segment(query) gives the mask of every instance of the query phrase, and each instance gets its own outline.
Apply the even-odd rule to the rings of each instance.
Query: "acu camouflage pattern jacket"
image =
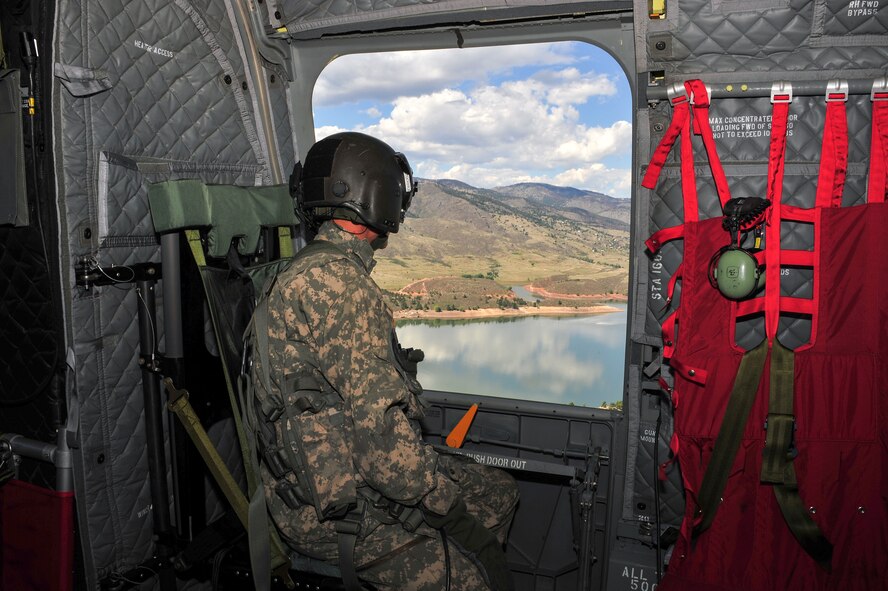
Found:
[[[323,252],[311,254],[282,271],[267,296],[270,376],[275,395],[287,401],[286,384],[295,375],[313,375],[320,384],[338,393],[344,401],[345,424],[354,478],[358,486],[368,485],[388,499],[407,505],[422,504],[434,513],[445,514],[455,501],[458,493],[456,485],[437,471],[438,453],[421,441],[410,420],[421,418],[422,410],[401,374],[392,349],[393,316],[370,272],[375,264],[372,247],[328,221],[322,225],[316,238],[337,245],[337,253]],[[308,504],[298,510],[285,510],[273,494],[267,494],[271,512],[283,534],[295,542],[311,543],[310,537],[320,542],[332,532],[332,523],[319,524],[317,512]],[[268,470],[262,469],[266,487],[272,484]],[[275,425],[279,433],[287,421],[286,416]],[[324,466],[306,466],[307,470],[323,470]],[[254,362],[254,383],[258,370]]]

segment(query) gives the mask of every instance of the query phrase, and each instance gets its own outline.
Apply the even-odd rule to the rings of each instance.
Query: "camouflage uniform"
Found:
[[[423,411],[394,357],[391,341],[394,320],[378,286],[368,275],[375,263],[371,246],[327,221],[321,227],[316,239],[336,244],[341,252],[312,254],[281,272],[268,295],[268,355],[272,385],[289,405],[295,404],[285,384],[292,376],[312,374],[324,390],[338,393],[345,400],[340,437],[320,442],[308,456],[306,472],[324,474],[320,487],[347,489],[351,481],[361,490],[371,489],[392,501],[445,514],[460,496],[470,512],[504,541],[518,498],[515,482],[508,474],[455,456],[441,455],[420,440],[417,422]],[[354,559],[359,577],[381,588],[438,590],[444,589],[445,555],[439,532],[422,523],[412,534],[372,506],[363,516]],[[270,513],[284,539],[300,553],[334,562],[339,558],[333,520],[320,520],[316,507],[306,501],[292,509],[274,490],[280,483],[263,464],[261,469]],[[449,552],[452,591],[486,588],[478,569],[451,544]],[[279,436],[288,424],[286,414],[274,424]],[[330,448],[340,446],[343,437],[350,452],[339,453]],[[264,369],[254,361],[254,382]]]

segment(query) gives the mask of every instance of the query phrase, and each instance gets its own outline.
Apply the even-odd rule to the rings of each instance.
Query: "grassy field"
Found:
[[[518,207],[493,198],[491,192],[470,188],[456,189],[428,181],[422,185],[410,214],[398,233],[390,238],[389,247],[377,253],[377,265],[372,275],[384,290],[395,293],[420,280],[431,279],[424,294],[403,294],[391,297],[398,308],[425,306],[442,309],[507,306],[514,297],[510,286],[533,284],[554,294],[579,295],[600,300],[607,296],[617,300],[627,295],[629,230],[621,227],[601,227],[591,223],[564,217],[559,210],[535,204]]]

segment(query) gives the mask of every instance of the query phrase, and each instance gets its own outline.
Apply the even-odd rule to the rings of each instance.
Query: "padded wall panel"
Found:
[[[676,0],[667,4],[667,20],[641,23],[648,32],[648,67],[656,64],[672,74],[701,74],[728,73],[735,78],[739,72],[750,75],[767,76],[769,72],[781,71],[798,75],[809,71],[840,72],[848,68],[856,70],[877,70],[885,68],[884,16],[879,13],[843,18],[859,4],[853,0],[767,0],[711,2],[707,0]],[[656,50],[656,41],[666,41],[665,49]]]
[[[60,221],[62,227],[61,254],[68,343],[73,352],[75,386],[68,395],[72,418],[76,417],[75,479],[86,580],[92,589],[103,576],[136,566],[152,554],[152,511],[146,461],[137,317],[144,300],[131,283],[85,289],[74,286],[72,266],[85,258],[107,267],[159,261],[159,250],[149,215],[146,196],[149,182],[194,177],[206,182],[247,185],[266,184],[271,178],[248,91],[242,87],[252,73],[245,67],[225,2],[174,0],[75,2],[64,0],[59,4],[54,57],[58,79],[53,90]],[[275,120],[276,132],[288,155],[294,153],[286,114]],[[159,328],[156,340],[162,348],[163,336]]]
[[[667,19],[651,20],[646,17],[647,2],[634,2],[639,72],[662,71],[668,84],[699,77],[713,87],[780,80],[823,81],[833,78],[865,79],[885,75],[888,63],[884,14],[851,14],[866,4],[845,0],[672,0],[667,3]],[[673,112],[667,100],[641,105],[637,120],[647,127],[638,136],[650,138],[651,144],[640,146],[636,187],[644,204],[637,208],[638,245],[634,254],[639,276],[631,332],[633,340],[659,348],[662,343],[660,324],[681,302],[681,281],[677,283],[673,305],[665,309],[666,286],[682,261],[683,247],[681,240],[668,243],[653,257],[640,242],[656,230],[680,224],[684,218],[677,147],[671,154],[655,191],[639,187],[650,155],[669,125]],[[712,99],[710,122],[733,196],[765,196],[771,106],[768,98]],[[798,96],[791,105],[783,202],[802,207],[812,207],[816,188],[825,113],[823,97]],[[852,96],[848,102],[849,150],[848,174],[843,200],[845,207],[865,202],[871,115],[869,96]],[[693,141],[701,220],[722,215],[699,135]],[[811,269],[788,269],[782,285],[785,294],[810,298],[812,286]],[[805,343],[811,334],[809,320],[782,318],[779,328],[780,338],[790,346]],[[763,318],[753,317],[738,323],[737,343],[748,348],[764,338]],[[799,248],[808,248],[812,239],[810,228],[802,224],[784,224],[781,239]],[[630,475],[634,470],[641,483],[653,471],[652,460],[641,447],[626,460]],[[623,517],[632,518],[633,500],[642,501],[643,485],[633,487],[628,476]],[[681,502],[667,486],[663,506],[671,508]],[[663,453],[670,433],[664,432]],[[630,439],[644,436],[640,433],[630,433]]]
[[[604,0],[552,0],[548,1],[532,0],[375,0],[360,2],[341,0],[279,0],[277,4],[282,21],[291,36],[310,38],[325,34],[375,30],[397,26],[413,26],[482,20],[513,19],[519,16],[532,16],[570,15],[603,9],[613,9],[614,4],[626,4]]]

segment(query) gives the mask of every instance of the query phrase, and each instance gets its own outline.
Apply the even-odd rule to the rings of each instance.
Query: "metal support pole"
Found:
[[[181,274],[179,239],[179,233],[168,233],[161,236],[161,258],[163,262],[162,273],[162,288],[164,307],[163,321],[164,327],[165,349],[164,356],[166,360],[181,360],[184,354],[182,319]],[[175,381],[180,376],[171,376]],[[165,367],[165,372],[170,371]]]
[[[156,306],[155,287],[156,282],[152,280],[140,280],[137,284],[137,293],[140,299],[138,310],[140,340],[145,426],[151,495],[156,533],[162,536],[169,534],[171,530],[163,429],[161,410],[163,409],[158,376],[152,371],[156,354],[156,327],[154,312]]]
[[[56,468],[56,490],[60,492],[70,492],[74,491],[73,471],[73,455],[68,446],[66,435],[66,431],[63,427],[59,429],[57,437],[57,447],[54,459],[54,463]]]
[[[707,83],[711,98],[717,99],[732,98],[758,98],[771,96],[772,82],[745,82],[733,82]],[[799,81],[791,80],[793,96],[825,96],[829,82],[825,80],[817,81]],[[873,87],[873,79],[848,79],[848,94],[853,95],[869,95]],[[656,86],[647,86],[644,90],[648,102],[654,101],[667,100],[668,84]]]
[[[35,460],[52,463],[56,468],[56,481],[55,490],[61,492],[69,492],[73,490],[72,457],[65,440],[64,431],[59,431],[58,444],[56,444],[30,439],[18,434],[7,433],[0,436],[0,444],[8,448],[15,455]]]
[[[179,232],[161,234],[162,285],[163,305],[164,349],[163,375],[180,384],[184,371],[184,346],[183,323],[182,288]],[[169,429],[172,471],[172,482],[174,493],[174,511],[177,534],[180,538],[190,538],[189,527],[182,508],[184,498],[183,483],[188,479],[182,476],[187,472],[188,463],[179,452],[182,445],[183,433],[177,422],[171,420]]]
[[[173,591],[176,587],[175,573],[169,560],[173,553],[173,539],[170,512],[170,500],[167,482],[162,411],[164,407],[161,397],[159,378],[155,372],[157,349],[157,329],[155,319],[156,308],[155,279],[141,279],[136,283],[139,300],[138,313],[140,341],[145,427],[149,473],[149,480],[155,532],[157,536],[156,549],[157,558],[167,567],[161,569],[159,573],[161,591]]]

